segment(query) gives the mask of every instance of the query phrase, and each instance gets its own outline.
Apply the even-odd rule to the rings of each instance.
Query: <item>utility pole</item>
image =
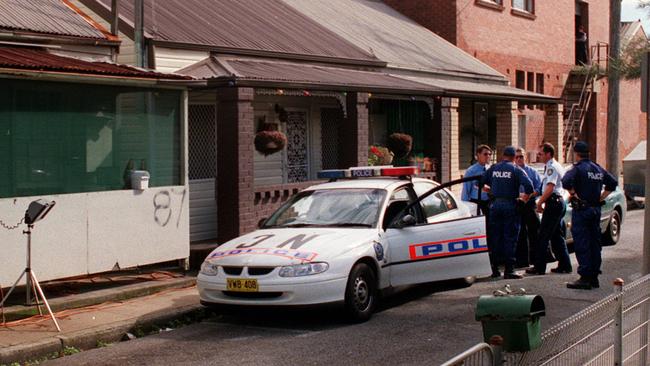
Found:
[[[621,10],[621,0],[610,0],[610,50],[608,64],[608,104],[607,127],[607,144],[606,142],[607,170],[617,178],[619,177],[619,155],[618,150],[619,128],[619,106],[620,84],[620,72],[619,68],[620,52],[620,32]]]
[[[650,146],[647,137],[650,137],[650,113],[648,113],[648,105],[650,102],[650,52],[646,52],[643,62],[641,72],[641,98],[643,98],[641,108],[646,114],[646,126],[645,169],[645,193],[643,227],[643,268],[642,270],[644,275],[650,274],[650,203],[647,198],[650,193]]]

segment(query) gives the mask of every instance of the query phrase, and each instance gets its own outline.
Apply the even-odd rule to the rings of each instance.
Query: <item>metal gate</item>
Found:
[[[189,104],[188,109],[188,164],[190,199],[189,203],[190,219],[190,238],[192,242],[211,239],[215,239],[217,235],[216,177],[216,108],[214,104]]]

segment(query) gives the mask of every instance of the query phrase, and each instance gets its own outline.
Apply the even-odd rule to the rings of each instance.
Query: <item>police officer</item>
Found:
[[[554,273],[572,273],[572,268],[565,240],[566,225],[563,218],[566,212],[566,205],[562,196],[563,192],[562,178],[564,174],[564,168],[554,159],[555,149],[551,143],[545,143],[540,146],[538,155],[545,164],[542,185],[543,192],[537,203],[536,212],[543,212],[539,230],[538,243],[535,256],[534,267],[527,269],[526,273],[534,275],[544,275],[546,271],[546,253],[550,242],[552,251],[558,261],[558,266],[550,271]]]
[[[571,230],[574,240],[575,251],[578,262],[578,269],[579,279],[566,285],[569,289],[590,289],[599,287],[598,277],[601,265],[601,233],[600,229],[601,207],[606,197],[615,190],[618,183],[615,177],[590,160],[588,146],[585,142],[579,141],[574,146],[574,155],[577,161],[572,169],[568,171],[562,181],[565,187],[569,192],[572,205],[572,225]]]
[[[520,204],[521,225],[516,252],[516,268],[527,267],[534,261],[540,222],[536,212],[535,200],[533,198],[540,195],[541,178],[536,170],[532,167],[526,164],[525,151],[523,148],[516,148],[515,163],[526,172],[527,176],[530,178],[533,185],[534,191],[529,197],[525,204]],[[520,193],[524,193],[524,188],[520,185]]]
[[[487,193],[480,191],[479,182],[475,180],[463,183],[461,195],[461,200],[476,203],[479,207],[486,220],[486,227],[489,227],[489,197]],[[465,175],[466,177],[477,176],[482,176],[489,167],[489,162],[492,155],[492,150],[489,146],[481,144],[476,149],[476,163],[472,165],[466,170]],[[500,273],[498,267],[494,264],[494,260],[492,256],[492,244],[491,235],[488,234],[486,239],[490,255],[489,256],[492,269],[492,278],[500,277]]]
[[[523,185],[524,191],[520,198],[525,202],[533,191],[533,186],[531,181],[523,170],[513,163],[515,155],[515,147],[509,146],[504,149],[502,161],[492,166],[483,174],[482,182],[493,197],[489,207],[490,211],[488,230],[489,234],[492,238],[494,265],[505,264],[504,279],[518,279],[523,277],[514,272],[516,246],[520,227],[520,219],[516,207],[520,196],[519,187]]]

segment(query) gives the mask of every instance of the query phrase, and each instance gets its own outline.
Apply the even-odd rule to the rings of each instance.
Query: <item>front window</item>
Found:
[[[262,228],[279,227],[376,227],[379,213],[387,192],[381,189],[333,189],[326,190],[304,191],[297,195],[273,214]]]
[[[534,13],[534,0],[512,0],[512,7],[519,10],[525,11],[530,13]]]
[[[181,114],[181,91],[161,90],[127,87],[3,79],[0,94],[0,197],[11,197],[130,189],[130,171],[145,170],[150,173],[150,187],[178,185],[182,183]]]

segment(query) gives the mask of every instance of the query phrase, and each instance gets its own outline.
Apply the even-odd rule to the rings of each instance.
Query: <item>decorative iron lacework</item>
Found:
[[[341,109],[336,108],[321,108],[321,138],[322,160],[322,169],[335,169],[339,168],[339,131],[343,117]]]
[[[216,175],[215,138],[216,140],[215,127],[215,106],[210,104],[202,104],[194,105],[190,104],[188,107],[188,139],[189,143],[188,150],[189,154],[188,158],[189,162],[189,180],[214,178]]]
[[[287,163],[288,167],[287,180],[290,183],[306,181],[308,179],[307,164],[308,164],[307,141],[308,135],[306,119],[306,113],[302,111],[288,111],[288,118],[286,127],[288,143],[287,144]]]
[[[279,96],[295,96],[310,97],[331,98],[335,98],[338,102],[341,107],[344,119],[347,115],[346,97],[346,93],[338,92],[310,91],[289,89],[278,89],[260,88],[256,88],[255,91],[256,95]]]

